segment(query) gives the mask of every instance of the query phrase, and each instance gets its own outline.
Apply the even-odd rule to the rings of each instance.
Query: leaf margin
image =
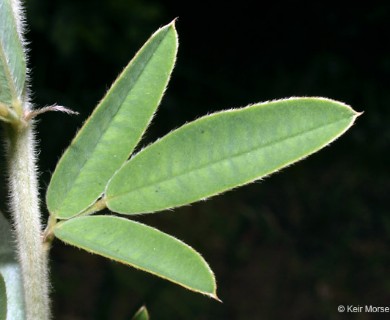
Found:
[[[215,276],[209,265],[200,253],[184,242],[171,235],[161,231],[156,228],[147,225],[133,220],[111,215],[95,215],[91,216],[80,216],[58,222],[53,228],[53,233],[56,238],[67,244],[72,246],[108,259],[137,269],[153,275],[159,278],[166,280],[189,290],[190,291],[202,294],[220,302],[221,302],[217,295],[217,285]],[[165,237],[169,238],[190,250],[202,262],[203,266],[208,272],[211,277],[213,289],[211,292],[202,291],[191,287],[169,278],[147,269],[122,260],[118,258],[111,257],[103,253],[100,253],[93,249],[77,244],[73,241],[69,240],[65,240],[60,236],[58,234],[58,230],[65,225],[73,223],[83,219],[95,219],[100,218],[116,219],[122,223],[130,223],[163,235]]]
[[[284,99],[277,99],[255,104],[251,104],[244,107],[219,111],[201,117],[185,124],[153,142],[131,157],[114,175],[109,181],[106,187],[102,200],[110,211],[121,214],[128,215],[148,214],[168,210],[187,205],[222,194],[223,193],[231,190],[262,179],[282,169],[300,161],[317,152],[332,143],[345,133],[355,122],[356,118],[363,113],[361,112],[357,112],[348,105],[342,102],[327,98],[319,97],[292,97]],[[126,212],[126,210],[119,210],[113,206],[110,202],[115,196],[110,197],[110,186],[116,178],[122,171],[126,170],[126,166],[146,150],[156,145],[163,143],[165,139],[169,139],[169,137],[174,135],[181,130],[190,126],[194,126],[200,122],[225,113],[234,113],[254,107],[266,107],[274,103],[293,101],[297,101],[299,100],[307,101],[311,100],[323,103],[331,103],[335,104],[339,107],[345,108],[346,111],[350,112],[349,123],[344,129],[339,131],[335,134],[331,138],[320,144],[317,144],[317,147],[303,155],[296,157],[292,160],[282,164],[266,174],[246,181],[224,190],[192,200],[191,201],[153,210],[141,210],[130,212]]]
[[[51,215],[58,219],[65,220],[81,215],[91,207],[93,207],[96,202],[104,192],[105,187],[117,169],[119,169],[134,151],[152,120],[161,102],[166,90],[174,68],[177,57],[178,41],[178,37],[175,25],[176,19],[155,31],[137,52],[127,65],[113,82],[109,90],[105,94],[102,100],[101,100],[76,134],[56,165],[56,167],[52,175],[45,195],[47,207]],[[75,145],[80,137],[86,130],[87,125],[92,127],[91,120],[100,110],[106,99],[115,89],[116,84],[120,82],[126,72],[130,69],[142,52],[145,47],[152,42],[156,35],[164,31],[173,33],[175,41],[174,48],[174,54],[169,73],[168,73],[164,88],[160,96],[159,100],[146,125],[141,131],[139,136],[136,140],[131,150],[127,153],[127,157],[122,159],[123,160],[106,180],[99,195],[96,195],[94,199],[82,209],[75,213],[66,215],[56,213],[62,205],[63,201],[58,205],[53,204],[54,200],[50,199],[54,197],[58,198],[57,195],[52,196],[52,194],[61,194],[60,191],[53,192],[52,188],[62,189],[57,187],[53,187],[53,184],[61,184],[61,182],[55,182],[60,179],[56,177],[59,175],[57,168],[63,168],[63,163],[68,160],[64,160],[71,153],[70,149]],[[82,169],[88,161],[86,160],[82,167],[78,171],[76,178],[77,178],[81,175]],[[71,192],[74,187],[74,183],[73,186],[67,190],[67,194],[71,193]],[[104,132],[99,138],[100,142],[104,134]],[[108,124],[106,133],[110,126]],[[94,148],[92,154],[95,152],[96,148]],[[109,122],[112,123],[112,118]],[[120,106],[117,111],[122,107]]]

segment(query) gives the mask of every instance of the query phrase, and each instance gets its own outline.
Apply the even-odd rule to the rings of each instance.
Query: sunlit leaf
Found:
[[[10,106],[17,100],[22,100],[25,88],[26,70],[26,63],[22,45],[18,32],[16,20],[12,6],[14,1],[8,0],[0,0],[0,103]]]
[[[156,229],[127,219],[111,216],[86,216],[82,217],[76,217],[57,224],[54,231],[56,237],[69,244],[145,271],[178,284],[191,290],[216,298],[216,285],[213,273],[203,258],[189,246],[179,240]]]
[[[132,319],[133,320],[149,320],[149,315],[146,307],[144,306],[142,306],[136,313]]]
[[[66,219],[78,214],[92,204],[102,193],[108,181],[116,170],[125,162],[137,144],[152,118],[155,111],[160,102],[173,68],[177,50],[177,35],[173,22],[157,31],[140,50],[119,77],[78,133],[58,163],[47,191],[47,203],[50,213],[60,219]]]
[[[322,98],[293,98],[284,100],[273,101],[209,115],[181,127],[144,149],[128,161],[111,179],[106,190],[105,201],[110,210],[125,214],[153,212],[188,204],[254,181],[306,157],[322,148],[345,132],[353,123],[357,115],[351,108],[342,103]]]

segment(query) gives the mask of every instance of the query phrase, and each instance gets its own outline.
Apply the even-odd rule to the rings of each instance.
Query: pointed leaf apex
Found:
[[[344,103],[325,98],[313,97],[291,98],[249,105],[243,108],[227,110],[202,117],[173,131],[142,150],[117,171],[107,186],[105,195],[108,208],[112,211],[125,214],[151,213],[189,204],[215,195],[262,178],[312,154],[335,140],[351,127],[358,113]]]
[[[59,219],[67,219],[80,214],[91,206],[102,194],[108,181],[129,157],[138,143],[151,121],[160,103],[170,78],[175,63],[178,44],[176,31],[171,24],[157,30],[137,53],[118,77],[102,100],[80,130],[58,163],[47,190],[46,201],[50,213]]]
[[[210,297],[219,301],[216,292],[216,283],[214,274],[202,256],[189,246],[177,239],[158,230],[134,221],[112,216],[84,216],[67,220],[56,225],[54,231],[55,236],[66,243],[76,246],[89,252],[94,253],[150,273],[172,282],[190,290]]]
[[[208,294],[206,295],[213,299],[221,303],[222,303],[224,302],[220,299],[219,298],[216,293],[216,292],[212,294]]]
[[[149,314],[146,307],[144,306],[142,306],[136,313],[132,319],[133,320],[148,320],[149,318]]]

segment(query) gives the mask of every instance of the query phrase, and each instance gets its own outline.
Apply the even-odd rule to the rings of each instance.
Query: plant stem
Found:
[[[25,299],[26,315],[26,320],[46,320],[50,318],[49,301],[49,291],[47,254],[42,241],[42,232],[41,219],[39,205],[35,150],[35,144],[33,123],[31,121],[26,125],[9,125],[7,130],[8,138],[8,162],[10,189],[10,205],[15,231],[19,260],[21,265]],[[29,109],[27,105],[25,109]]]

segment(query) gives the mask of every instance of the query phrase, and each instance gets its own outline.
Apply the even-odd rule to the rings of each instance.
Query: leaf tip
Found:
[[[178,17],[174,18],[169,24],[170,25],[174,28],[176,27],[176,21],[180,18]]]
[[[160,27],[160,29],[155,32],[157,32],[162,29],[170,29],[170,28],[174,30],[176,34],[176,22],[178,19],[178,17],[175,18],[169,23]]]
[[[214,293],[210,294],[208,294],[206,295],[213,299],[221,303],[223,303],[223,302],[217,295],[215,291]]]
[[[167,26],[168,28],[172,28],[173,31],[175,36],[176,42],[176,47],[178,47],[178,34],[176,28],[176,22],[178,19],[178,17],[174,18]]]
[[[147,309],[146,306],[142,306],[135,314],[132,320],[148,320],[149,318],[149,314]]]
[[[216,280],[214,274],[207,264],[207,266],[212,276],[212,288],[211,288],[207,290],[195,290],[191,288],[187,287],[186,288],[193,291],[200,293],[221,303],[224,302],[218,297],[217,292],[217,287]]]
[[[364,114],[364,111],[360,111],[360,112],[355,110],[351,108],[353,110],[355,117],[355,119]]]

